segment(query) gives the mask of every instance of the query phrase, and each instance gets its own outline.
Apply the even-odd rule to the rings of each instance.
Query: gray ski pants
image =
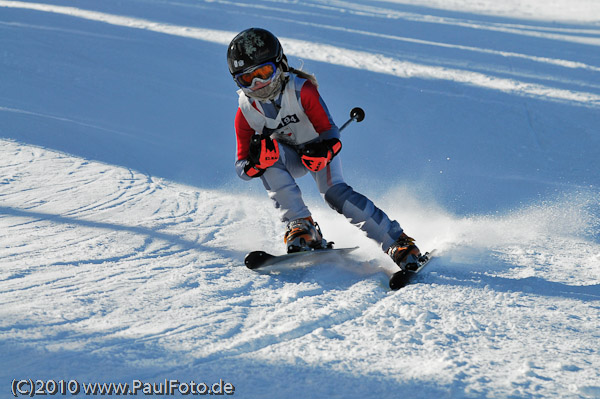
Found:
[[[279,143],[280,153],[280,158],[274,165],[266,170],[261,179],[276,208],[280,210],[282,222],[286,222],[300,218],[311,216],[310,212],[303,200],[301,191],[297,184],[295,179],[310,173],[315,181],[319,190],[328,205],[339,213],[344,215],[350,222],[365,232],[367,236],[380,244],[383,251],[387,250],[399,237],[403,231],[398,222],[392,220],[368,198],[354,190],[346,184],[343,178],[341,161],[339,156],[335,157],[326,168],[318,172],[312,172],[305,168],[297,152],[288,146]]]

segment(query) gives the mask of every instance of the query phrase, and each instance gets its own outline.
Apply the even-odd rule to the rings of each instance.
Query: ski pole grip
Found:
[[[363,119],[364,121],[365,113],[363,109],[359,107],[354,107],[350,112],[350,117],[358,122],[361,122]]]

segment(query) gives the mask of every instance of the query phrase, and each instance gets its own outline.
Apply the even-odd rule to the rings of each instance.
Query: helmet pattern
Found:
[[[265,43],[255,31],[251,31],[241,38],[241,43],[243,47],[245,54],[251,57],[259,48],[265,46]]]

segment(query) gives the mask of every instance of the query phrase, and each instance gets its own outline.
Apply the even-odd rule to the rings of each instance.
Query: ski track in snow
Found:
[[[446,238],[465,247],[464,253],[433,261],[424,281],[397,293],[386,291],[385,261],[367,260],[342,265],[330,264],[281,275],[260,275],[240,265],[244,254],[258,244],[246,235],[262,235],[264,248],[280,238],[270,205],[257,198],[245,197],[238,208],[226,204],[240,203],[238,195],[207,191],[158,180],[140,173],[5,140],[1,146],[0,243],[3,352],[17,358],[34,356],[35,361],[18,362],[5,377],[16,377],[34,368],[37,378],[157,378],[154,363],[170,376],[230,378],[241,392],[260,394],[255,384],[280,390],[283,398],[296,392],[282,381],[298,373],[320,384],[358,373],[379,377],[359,388],[357,392],[387,395],[400,388],[424,398],[442,389],[465,396],[516,395],[533,391],[543,395],[564,391],[593,392],[598,374],[596,364],[600,306],[599,245],[573,238],[589,216],[577,208],[560,223],[566,237],[551,232],[557,221],[549,209],[532,209],[504,218],[450,220],[449,216],[428,212],[439,233],[453,225],[451,236],[434,238],[443,251]],[[279,365],[275,374],[283,379],[274,383],[268,375],[242,377],[248,364],[272,367],[275,360]],[[54,360],[83,357],[77,353],[94,354],[78,369]],[[344,231],[357,241],[364,239],[349,227],[331,225],[321,218],[325,230]],[[564,264],[579,258],[576,271],[565,273]],[[479,355],[483,351],[494,353],[493,359]],[[523,231],[505,238],[505,231]],[[345,396],[352,393],[337,387]]]
[[[215,382],[221,378],[236,385],[236,396],[245,398],[280,397],[398,397],[398,393],[415,398],[446,397],[600,397],[600,272],[598,193],[584,190],[502,214],[457,216],[397,188],[376,201],[420,238],[422,248],[438,248],[440,253],[417,283],[395,293],[386,288],[393,266],[377,247],[323,204],[310,204],[324,231],[340,246],[360,245],[356,259],[271,275],[251,272],[241,264],[245,252],[280,242],[282,228],[270,203],[262,196],[182,185],[134,170],[87,159],[13,140],[0,139],[0,347],[5,366],[0,374],[4,382],[17,378],[79,379],[87,382],[176,379]],[[285,37],[286,52],[299,57],[404,78],[442,80],[582,107],[599,108],[598,84],[577,81],[582,90],[560,89],[565,82],[549,76],[545,85],[498,74],[417,63],[386,54]],[[485,22],[420,14],[339,1],[309,3],[304,8],[281,1],[245,4],[218,0],[210,3],[254,11],[279,7],[288,14],[315,16],[328,11],[535,37],[599,47],[600,30]],[[47,12],[225,45],[236,32],[183,26],[66,6],[0,0],[0,7]],[[320,29],[514,59],[597,74],[600,67],[583,62],[373,32],[326,23],[296,21]],[[0,113],[56,120],[107,133],[128,134],[77,118],[27,110],[27,106],[0,106]],[[26,29],[63,29],[50,26],[9,23]]]

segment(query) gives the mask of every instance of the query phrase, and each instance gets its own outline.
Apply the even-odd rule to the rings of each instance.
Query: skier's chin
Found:
[[[282,85],[282,80],[278,74],[271,83],[257,90],[253,91],[249,90],[245,92],[247,96],[260,101],[269,101],[274,99],[278,96],[281,91]]]

